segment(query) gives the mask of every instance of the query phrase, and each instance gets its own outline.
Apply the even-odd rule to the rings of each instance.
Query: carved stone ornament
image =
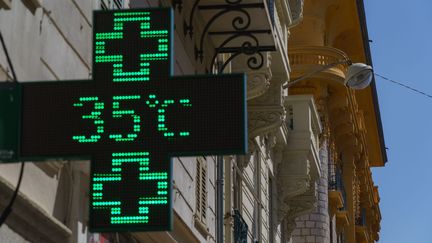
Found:
[[[277,129],[282,125],[285,120],[285,109],[282,104],[282,90],[281,83],[277,80],[273,79],[269,88],[265,94],[258,97],[249,101],[248,102],[248,113],[249,139],[253,139],[258,136],[263,136]]]
[[[283,106],[254,106],[252,107],[248,107],[248,115],[249,139],[252,139],[258,136],[261,136],[279,128],[284,121],[285,112]]]
[[[311,213],[316,207],[317,198],[316,191],[316,187],[314,183],[308,191],[308,192],[302,195],[292,198],[288,203],[289,206],[288,211],[284,219],[286,223],[284,228],[285,232],[284,233],[290,238],[291,234],[296,227],[295,219],[300,216],[306,214]]]
[[[271,64],[271,56],[268,52],[263,55],[263,65],[261,68],[254,70],[250,68],[246,65],[247,63],[247,57],[243,56],[240,56],[233,60],[231,67],[233,73],[247,73],[247,99],[250,100],[260,96],[264,94],[269,89],[270,85],[270,81],[272,78],[272,74],[270,66]]]
[[[276,137],[274,135],[277,130],[284,124],[286,115],[285,109],[282,102],[282,82],[280,82],[280,78],[273,77],[267,90],[264,94],[248,101],[248,118],[249,150],[249,154],[253,153],[257,147],[255,139],[258,137],[258,142],[267,137],[267,141],[263,144],[270,149],[275,146]],[[245,163],[244,167],[247,167]]]
[[[271,73],[269,76],[269,73],[260,71],[253,71],[247,73],[247,99],[249,100],[257,97],[262,95],[267,91],[270,86],[270,79]]]
[[[293,216],[294,218],[289,220],[293,220],[298,216],[309,210],[314,208],[314,202],[308,201],[315,198],[315,182],[320,176],[313,172],[318,168],[310,168],[315,164],[310,162],[310,154],[306,151],[293,153],[285,149],[283,153],[283,157],[282,162],[277,165],[277,171],[276,175],[277,179],[278,207],[278,222],[280,222],[284,219],[289,218]],[[298,200],[305,199],[309,199],[304,202],[305,204],[301,208],[292,205],[299,204]],[[305,205],[311,205],[311,207],[305,207]]]

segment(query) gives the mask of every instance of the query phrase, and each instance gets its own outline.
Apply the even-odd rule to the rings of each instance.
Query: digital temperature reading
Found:
[[[47,82],[31,82],[21,84],[22,108],[21,120],[20,159],[55,158],[87,158],[91,160],[90,217],[90,230],[94,232],[143,231],[163,231],[172,229],[172,169],[171,158],[175,156],[195,156],[246,153],[246,109],[245,76],[241,74],[210,76],[172,76],[172,64],[173,18],[171,9],[139,9],[141,10],[97,11],[94,15],[94,50],[92,80]]]

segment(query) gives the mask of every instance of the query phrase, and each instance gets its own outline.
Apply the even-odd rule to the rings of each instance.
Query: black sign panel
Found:
[[[93,80],[48,82],[34,82],[22,84],[21,158],[85,157],[91,159],[90,227],[92,232],[112,231],[144,231],[169,230],[172,226],[172,205],[171,187],[172,173],[171,156],[246,153],[246,105],[245,76],[241,74],[210,76],[172,76],[172,44],[173,38],[172,9],[139,9],[141,10],[103,11],[94,12],[94,54]]]

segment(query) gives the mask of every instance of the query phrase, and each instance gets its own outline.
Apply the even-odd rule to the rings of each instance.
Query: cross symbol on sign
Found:
[[[116,11],[98,11],[94,13],[94,39],[93,80],[21,83],[19,87],[21,94],[21,116],[20,159],[73,158],[86,158],[91,160],[90,211],[90,230],[94,232],[141,231],[163,231],[172,229],[172,169],[171,156],[195,156],[245,153],[247,149],[246,136],[246,111],[245,76],[241,74],[210,76],[172,76],[173,13],[171,9],[135,9]]]

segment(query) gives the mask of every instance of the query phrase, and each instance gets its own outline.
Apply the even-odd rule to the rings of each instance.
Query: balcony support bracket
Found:
[[[223,72],[224,70],[232,60],[241,55],[247,56],[247,66],[252,70],[260,69],[264,64],[265,57],[264,52],[276,51],[275,43],[275,39],[273,35],[273,25],[269,17],[273,14],[268,12],[266,7],[267,3],[262,0],[258,0],[254,2],[243,0],[228,0],[212,1],[210,4],[200,0],[195,0],[191,6],[188,17],[186,15],[183,24],[183,34],[194,41],[194,50],[195,60],[203,64],[205,60],[206,69],[211,71],[216,63],[218,54],[232,54],[222,63],[217,63],[217,68],[219,73]],[[196,20],[197,13],[202,13],[201,16],[203,18],[202,31],[198,31]],[[183,0],[172,0],[172,5],[180,11],[183,7]],[[207,38],[210,38],[210,44]]]

